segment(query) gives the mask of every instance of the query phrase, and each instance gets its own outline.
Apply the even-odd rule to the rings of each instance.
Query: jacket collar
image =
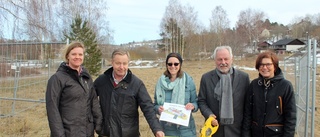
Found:
[[[77,79],[78,79],[79,75],[78,76],[78,71],[71,68],[65,63],[67,62],[62,62],[59,67],[57,71],[60,71],[68,73],[72,78]],[[83,66],[81,66],[82,68],[82,72],[81,70],[80,76],[85,78],[87,79],[91,78],[91,77],[87,71]]]
[[[132,73],[130,69],[128,69],[127,74],[122,80],[123,81],[127,82],[125,83],[130,83],[130,82],[132,78]],[[113,71],[113,67],[111,67],[105,71],[104,74],[105,75],[110,78],[112,78],[113,81],[113,76],[112,75]]]
[[[232,66],[231,69],[233,69],[232,80],[232,90],[235,91],[236,91],[238,87],[241,82],[237,82],[242,80],[241,79],[239,76],[239,73],[237,69],[234,69]],[[219,77],[217,73],[216,74],[216,70],[217,69],[211,71],[211,81],[212,81],[214,85],[216,85],[220,78]]]

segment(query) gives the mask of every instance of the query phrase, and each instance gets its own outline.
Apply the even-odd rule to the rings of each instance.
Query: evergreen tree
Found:
[[[88,27],[88,21],[83,21],[81,17],[80,16],[76,16],[76,17],[71,25],[71,30],[68,35],[66,32],[64,33],[65,39],[69,39],[71,41],[78,41],[83,43],[85,47],[85,51],[84,62],[83,64],[90,74],[96,76],[99,74],[101,67],[101,59],[102,55],[101,51],[98,47],[97,43],[96,34],[92,29]]]

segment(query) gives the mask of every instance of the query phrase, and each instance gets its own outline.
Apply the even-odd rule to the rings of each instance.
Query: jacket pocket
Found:
[[[279,95],[276,103],[276,109],[279,115],[282,115],[283,113],[283,108],[282,101],[282,97],[280,96]]]
[[[268,136],[281,136],[283,133],[283,125],[281,124],[269,124],[265,126],[265,135]]]
[[[120,94],[118,104],[118,110],[120,110],[120,115],[127,117],[138,117],[138,104],[137,100],[134,95],[124,94]]]

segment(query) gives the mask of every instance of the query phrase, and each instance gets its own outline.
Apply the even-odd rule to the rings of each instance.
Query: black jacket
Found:
[[[244,136],[251,137],[294,137],[295,132],[296,120],[296,108],[294,92],[291,82],[284,78],[280,68],[278,68],[275,75],[272,79],[269,87],[265,86],[263,77],[260,74],[259,78],[253,80],[250,85],[248,94],[246,96],[245,110],[244,117],[244,122],[243,126]]]
[[[102,116],[101,111],[96,93],[93,86],[93,82],[87,71],[83,68],[79,76],[77,71],[72,69],[63,62],[59,67],[56,73],[50,77],[48,81],[46,93],[46,107],[50,130],[53,137],[94,137],[94,129],[101,130]]]
[[[153,104],[150,95],[149,95],[143,82],[138,78],[129,70],[125,78],[115,87],[114,82],[112,75],[113,71],[112,67],[107,70],[94,81],[94,85],[99,98],[102,110],[103,118],[103,122],[101,135],[113,137],[140,137],[139,128],[139,116],[138,107],[140,107],[146,119],[154,134],[158,131],[163,131],[155,112],[153,109]]]

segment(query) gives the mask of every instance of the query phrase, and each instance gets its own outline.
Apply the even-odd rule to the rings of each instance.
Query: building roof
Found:
[[[265,41],[264,41],[260,43],[256,46],[261,47],[267,47],[271,45],[269,42]]]
[[[286,39],[282,39],[272,44],[273,45],[275,46],[280,45],[304,45],[305,43],[298,39],[290,39],[284,38]]]

